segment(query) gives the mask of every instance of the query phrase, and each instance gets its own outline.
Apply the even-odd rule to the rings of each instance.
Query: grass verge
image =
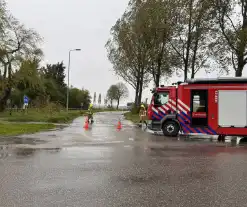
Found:
[[[19,123],[15,124],[11,123],[1,123],[0,126],[0,135],[3,136],[11,136],[25,134],[35,133],[41,131],[55,128],[56,126],[53,124],[28,124],[22,123],[24,124]]]
[[[126,112],[125,114],[124,112],[124,115],[126,119],[132,121],[134,123],[139,123],[140,117],[139,119],[139,114],[134,113],[130,112]]]
[[[0,117],[2,121],[15,122],[40,122],[59,123],[67,123],[79,116],[80,116],[86,113],[83,111],[70,111],[67,113],[66,111],[54,112],[49,112],[42,110],[35,109],[31,109],[26,112],[26,113],[22,111],[14,112],[13,111],[11,116],[9,113],[10,112],[4,112],[0,114]]]
[[[26,112],[19,110],[21,111],[12,111],[12,112],[11,116],[9,111],[6,111],[2,113],[0,113],[0,120],[10,122],[39,122],[58,123],[68,123],[70,122],[77,117],[85,115],[88,112],[85,110],[71,110],[68,112],[64,110],[59,111],[55,111],[40,109],[28,109],[28,111]],[[94,112],[112,111],[116,111],[117,110],[107,109],[95,109]]]

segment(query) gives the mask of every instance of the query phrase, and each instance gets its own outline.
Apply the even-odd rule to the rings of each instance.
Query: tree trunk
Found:
[[[120,99],[118,99],[117,102],[117,110],[119,107],[119,103]]]
[[[151,69],[152,75],[155,86],[156,86],[156,81],[157,83],[156,78],[156,72],[155,68],[154,63],[152,60]]]
[[[142,98],[142,94],[143,88],[142,90],[143,84],[144,83],[139,84],[141,85],[140,88],[138,96],[138,106],[140,106]]]
[[[194,68],[192,68],[191,79],[194,79],[195,75],[194,70]]]
[[[157,70],[155,82],[156,87],[159,87],[160,82],[161,72],[162,60],[164,56],[164,52],[166,43],[166,39],[167,35],[166,36],[166,31],[164,28],[162,42],[162,47],[160,53],[158,54],[157,65]]]
[[[141,69],[140,78],[139,92],[138,97],[138,105],[136,106],[140,106],[142,98],[143,84],[144,69]]]
[[[140,75],[138,75],[137,82],[137,84],[135,92],[135,106],[138,107],[138,95],[139,97],[138,93],[139,95],[140,81]]]
[[[245,57],[244,54],[246,49],[247,43],[246,38],[246,34],[244,35],[242,34],[241,40],[238,45],[238,49],[237,56],[238,64],[237,69],[235,73],[235,77],[240,77],[242,76],[242,72],[246,63]],[[240,32],[246,32],[247,26],[247,6],[246,1],[242,1],[242,15],[243,19],[242,28],[241,27],[242,31]]]
[[[198,36],[196,36],[196,40],[195,45],[193,52],[192,62],[191,71],[191,78],[192,80],[195,76],[196,71],[195,70],[195,64],[197,57],[197,52],[198,48],[199,40]]]
[[[195,75],[195,68],[196,54],[198,52],[194,51],[193,54],[192,64],[191,71],[191,79],[194,79]]]
[[[155,85],[157,87],[159,87],[160,79],[160,75],[161,77],[160,71],[156,71],[159,73],[156,74]]]
[[[10,64],[9,62],[4,65],[4,73],[3,82],[7,79],[8,83],[7,81],[6,87],[5,85],[2,85],[2,97],[0,99],[0,112],[3,112],[4,111],[6,107],[6,103],[11,94],[12,84],[12,67],[11,62]],[[8,77],[6,77],[6,73],[8,73]]]
[[[235,77],[242,77],[242,70],[244,69],[239,66],[235,72]]]
[[[4,94],[0,99],[0,112],[3,112],[4,111],[6,107],[6,103],[11,94],[11,87],[10,89],[9,87],[5,89]]]
[[[184,60],[184,81],[188,80],[187,79],[188,72],[189,62],[190,49],[191,45],[191,40],[192,36],[191,38],[192,21],[192,14],[193,4],[193,0],[190,0],[189,9],[189,15],[188,32],[187,39],[186,52],[186,56]]]
[[[242,51],[241,54],[238,54],[238,66],[236,71],[235,72],[235,77],[241,77],[242,76],[242,72],[245,64],[244,63],[244,56]]]

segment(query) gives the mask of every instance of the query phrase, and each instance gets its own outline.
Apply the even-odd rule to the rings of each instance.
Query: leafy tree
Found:
[[[120,82],[121,83],[114,84],[110,86],[107,92],[107,98],[106,100],[105,98],[105,104],[107,104],[107,100],[108,99],[110,102],[112,108],[113,105],[113,101],[116,100],[117,104],[117,108],[118,110],[120,100],[125,98],[128,97],[129,93],[128,89],[125,84],[124,84]]]
[[[6,8],[5,1],[1,0],[0,3],[0,33],[1,31],[0,40],[0,111],[3,111],[6,105],[7,100],[11,100],[12,104],[18,105],[20,108],[23,103],[23,97],[25,93],[31,100],[31,105],[41,107],[48,104],[49,102],[53,102],[53,104],[61,104],[65,107],[66,97],[66,91],[67,87],[64,80],[65,76],[65,68],[62,61],[55,64],[49,64],[44,67],[40,68],[40,63],[43,57],[43,53],[39,46],[43,39],[33,30],[27,28],[16,19],[10,13]],[[83,89],[70,88],[71,92],[71,101],[70,105],[73,107],[80,108],[82,102],[85,108],[92,101],[88,91]]]
[[[83,104],[84,109],[88,109],[88,107],[91,102],[92,97],[90,96],[90,92],[87,90],[82,88],[83,100],[82,102]]]
[[[46,67],[42,68],[44,75],[45,78],[51,78],[60,86],[64,88],[66,87],[65,80],[65,71],[66,67],[65,67],[63,62],[59,62],[56,64],[47,64]]]
[[[28,96],[31,100],[30,104],[40,107],[47,105],[50,102],[60,105],[65,106],[66,85],[62,81],[64,77],[62,76],[63,72],[64,68],[61,64],[48,65],[48,67],[39,69],[39,61],[30,60],[26,60],[22,62],[21,67],[14,75],[14,79],[16,83],[16,87],[15,87],[11,96],[12,103],[20,107],[23,102],[23,98],[24,94]],[[89,103],[91,102],[91,98],[88,91],[83,89],[82,90],[71,87],[70,90],[70,98],[69,107],[76,108],[81,108],[82,103],[84,108],[87,108]],[[58,70],[62,68],[63,70]]]
[[[114,72],[125,80],[129,84],[135,89],[135,104],[138,105],[141,101],[142,93],[143,89],[147,87],[150,80],[148,72],[148,52],[149,48],[144,44],[144,37],[142,29],[142,25],[140,23],[142,19],[138,18],[134,8],[136,2],[132,5],[130,2],[130,8],[128,8],[120,19],[116,23],[111,30],[111,37],[106,44],[109,59],[113,65]],[[137,19],[141,19],[138,22]]]
[[[128,89],[125,84],[124,84],[120,82],[121,83],[117,83],[116,85],[117,89],[116,91],[115,98],[117,102],[117,108],[118,110],[120,100],[128,97],[129,93]]]
[[[41,96],[45,94],[45,88],[43,80],[40,77],[39,70],[38,72],[39,64],[39,60],[32,59],[34,60],[23,60],[21,64],[20,68],[15,74],[14,72],[13,78],[15,82],[15,88],[17,93],[22,97],[19,97],[19,101],[18,105],[22,104],[23,102],[23,96],[26,95],[32,100],[34,100],[37,96]]]
[[[41,72],[44,80],[44,84],[46,88],[46,95],[50,97],[50,101],[54,102],[54,101],[58,102],[62,105],[65,106],[66,100],[66,93],[67,87],[65,83],[65,71],[66,67],[64,66],[63,62],[59,62],[56,64],[47,64],[46,67],[41,68]]]
[[[69,94],[70,97],[69,108],[81,108],[81,104],[83,104],[83,108],[85,109],[88,108],[89,105],[91,101],[91,99],[89,91],[83,89],[81,90],[77,88],[71,88]]]
[[[6,100],[10,97],[12,88],[14,87],[13,73],[20,68],[21,61],[30,55],[30,54],[34,55],[37,51],[41,51],[38,49],[38,45],[41,40],[40,36],[33,30],[25,28],[19,21],[6,11],[4,3],[0,4],[0,9],[2,13],[1,25],[0,46],[0,63],[2,67],[1,70],[1,86],[0,107],[0,111],[4,110],[6,104]]]
[[[191,73],[191,78],[194,78],[195,74],[201,69],[208,69],[211,63],[209,59],[211,55],[211,52],[213,44],[213,38],[215,26],[214,22],[215,18],[215,12],[214,8],[209,0],[182,0],[175,6],[180,9],[178,14],[175,14],[179,17],[170,42],[171,47],[176,53],[176,60],[178,63],[176,69],[182,69],[184,76],[184,80],[187,80],[188,74]]]
[[[118,88],[117,85],[111,85],[108,90],[107,93],[107,98],[110,102],[111,107],[113,107],[113,101],[117,99]]]
[[[142,45],[143,43],[147,49],[147,70],[151,75],[153,79],[155,86],[159,86],[161,76],[168,76],[172,75],[171,64],[176,63],[172,61],[173,57],[172,50],[169,51],[168,42],[172,35],[173,34],[174,26],[177,22],[176,13],[176,9],[175,5],[176,1],[152,0],[146,1],[132,0],[131,5],[132,5],[132,9],[136,14],[136,24],[140,25],[140,31],[142,35],[143,39]]]
[[[229,67],[231,64],[235,71],[235,76],[238,77],[242,76],[243,69],[247,62],[247,4],[246,0],[213,0],[216,9],[217,19],[217,23],[219,27],[220,33],[217,37],[216,45],[217,45],[214,51],[214,55],[217,56],[219,63],[225,67]]]

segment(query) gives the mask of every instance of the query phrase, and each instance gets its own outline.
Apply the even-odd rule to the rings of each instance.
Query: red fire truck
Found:
[[[148,116],[149,122],[148,127],[153,130],[162,130],[165,136],[177,136],[180,132],[186,134],[198,134],[219,135],[219,139],[224,139],[225,136],[247,136],[247,78],[241,78],[228,78],[206,79],[192,79],[182,83],[180,82],[172,86],[162,86],[155,89],[154,88],[151,103],[148,108]]]

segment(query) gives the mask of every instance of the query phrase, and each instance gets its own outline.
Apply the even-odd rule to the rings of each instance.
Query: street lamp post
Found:
[[[81,49],[72,49],[74,50],[70,50],[69,53],[68,69],[68,79],[67,83],[68,83],[67,90],[67,94],[66,109],[68,113],[69,103],[69,86],[70,88],[69,81],[70,67],[70,62],[71,52],[76,51],[81,51]]]

